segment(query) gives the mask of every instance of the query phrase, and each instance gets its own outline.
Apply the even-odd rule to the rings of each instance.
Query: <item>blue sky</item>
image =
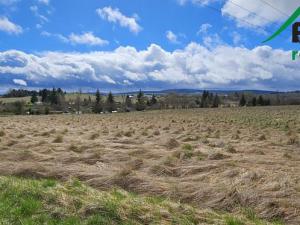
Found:
[[[59,86],[69,90],[79,89],[90,90],[97,88],[116,91],[133,90],[141,88],[146,89],[190,88],[209,89],[252,89],[291,90],[300,89],[299,61],[291,61],[290,50],[300,50],[299,44],[291,44],[291,27],[278,38],[264,45],[260,43],[281,25],[281,24],[300,4],[300,0],[293,0],[288,3],[278,0],[151,0],[74,0],[0,0],[0,92],[13,87],[36,88]]]

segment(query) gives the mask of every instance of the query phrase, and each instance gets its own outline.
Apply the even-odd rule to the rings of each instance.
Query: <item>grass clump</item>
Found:
[[[77,180],[71,181],[64,184],[60,184],[52,180],[36,180],[8,177],[0,177],[0,224],[12,224],[16,225],[29,224],[58,224],[65,225],[70,224],[99,225],[103,224],[108,225],[112,224],[126,225],[130,224],[134,225],[151,224],[199,224],[200,220],[196,217],[196,212],[192,207],[169,202],[165,200],[148,197],[141,197],[116,189],[109,192],[101,192],[86,186]]]
[[[189,144],[185,144],[184,146],[183,144],[182,150],[183,148],[184,158],[185,158],[189,159],[193,157],[194,155],[194,150],[193,146]]]
[[[100,137],[100,134],[99,133],[96,133],[92,134],[89,138],[89,140],[94,140]]]
[[[225,219],[225,224],[228,225],[247,225],[239,219],[235,217],[231,216],[227,216]]]
[[[83,151],[83,149],[78,146],[74,144],[71,144],[68,148],[69,150],[77,153],[82,153]]]
[[[59,135],[53,140],[53,143],[63,143],[63,136]]]
[[[294,145],[299,144],[299,139],[297,135],[293,135],[289,137],[287,143],[289,145]]]
[[[169,139],[166,144],[166,145],[168,149],[172,149],[176,148],[180,146],[179,142],[175,139],[173,138]]]
[[[159,130],[155,130],[153,133],[153,135],[158,136],[160,135],[160,131]]]
[[[2,130],[0,130],[0,137],[1,137],[5,136],[5,132]]]

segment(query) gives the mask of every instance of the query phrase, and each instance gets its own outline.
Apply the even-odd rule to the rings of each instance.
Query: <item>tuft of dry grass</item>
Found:
[[[100,137],[100,134],[99,133],[96,133],[92,134],[89,138],[89,140],[94,140]]]
[[[6,136],[5,135],[5,131],[4,130],[0,130],[0,137]]]
[[[166,146],[168,149],[172,149],[176,148],[180,146],[180,144],[176,139],[172,138],[171,138],[167,141]]]
[[[74,144],[71,144],[68,148],[68,150],[78,153],[82,153],[83,151],[83,149],[78,146]]]
[[[15,145],[19,142],[16,140],[10,140],[7,142],[7,146],[8,146],[10,147]]]
[[[226,151],[230,153],[234,153],[233,154],[238,152],[236,150],[232,145],[228,144],[225,148]]]
[[[63,136],[61,135],[60,135],[56,136],[56,137],[53,141],[53,143],[63,143]]]
[[[299,137],[298,136],[294,134],[295,135],[292,135],[289,137],[288,138],[287,144],[290,145],[295,145],[299,144]]]
[[[160,131],[159,130],[155,130],[153,133],[153,135],[157,136],[160,135]]]
[[[212,153],[208,155],[208,159],[211,160],[222,160],[226,158],[227,158],[229,157],[221,153],[217,152],[218,153]]]
[[[262,141],[266,140],[266,136],[263,134],[259,136],[258,139],[260,141]]]
[[[16,138],[21,139],[25,137],[25,134],[20,134],[16,136]]]
[[[129,131],[125,131],[123,135],[126,137],[132,137],[134,133],[134,131],[130,130]]]

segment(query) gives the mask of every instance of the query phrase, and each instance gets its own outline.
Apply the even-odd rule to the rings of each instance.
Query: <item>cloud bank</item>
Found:
[[[102,51],[86,53],[74,53],[48,52],[37,54],[28,54],[24,52],[15,50],[0,52],[0,83],[10,86],[13,79],[22,79],[31,87],[49,87],[56,86],[72,88],[84,87],[89,88],[100,88],[108,90],[125,90],[141,88],[147,89],[192,88],[245,89],[259,89],[282,90],[300,89],[300,64],[290,60],[290,52],[272,48],[268,46],[262,46],[251,49],[222,45],[211,49],[196,43],[191,43],[183,49],[170,52],[163,49],[159,45],[152,44],[145,50],[138,51],[133,47],[120,47],[113,51],[106,52]]]

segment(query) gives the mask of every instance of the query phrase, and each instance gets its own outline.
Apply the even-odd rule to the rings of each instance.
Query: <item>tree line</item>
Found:
[[[218,94],[204,90],[201,94],[184,94],[172,93],[157,95],[147,95],[141,90],[134,95],[126,94],[122,94],[114,95],[111,91],[107,94],[101,93],[99,89],[93,94],[82,94],[81,91],[71,94],[67,94],[62,88],[53,88],[35,91],[20,90],[12,89],[2,97],[7,98],[10,96],[15,98],[22,97],[30,97],[30,101],[26,102],[21,99],[19,100],[5,102],[0,100],[0,113],[11,114],[38,114],[61,113],[102,113],[125,112],[151,110],[174,109],[205,108],[232,107],[282,105],[287,104],[300,104],[300,93],[276,95],[269,94],[267,95],[256,95],[252,93],[240,93],[236,92],[231,94]]]
[[[259,106],[267,106],[271,105],[271,102],[269,98],[265,98],[261,95],[260,94],[258,98],[255,96],[247,99],[243,93],[242,95],[239,102],[239,106],[243,107],[244,106],[254,106],[252,107]]]
[[[115,96],[111,91],[107,94],[101,93],[98,88],[94,95],[83,95],[80,91],[74,94],[68,94],[73,96],[73,98],[69,97],[65,91],[60,88],[54,88],[50,89],[44,89],[37,91],[11,90],[5,95],[6,99],[9,96],[14,96],[30,97],[30,101],[28,104],[24,101],[17,101],[10,103],[0,103],[0,112],[11,112],[15,114],[25,114],[23,113],[36,114],[63,113],[101,113],[118,111],[119,112],[142,111],[146,110],[171,109],[203,108],[212,107],[218,107],[221,101],[218,95],[216,95],[205,90],[201,96],[185,95],[180,95],[173,93],[161,96],[157,96],[153,93],[151,96],[147,95],[141,90],[135,95],[124,94]]]

